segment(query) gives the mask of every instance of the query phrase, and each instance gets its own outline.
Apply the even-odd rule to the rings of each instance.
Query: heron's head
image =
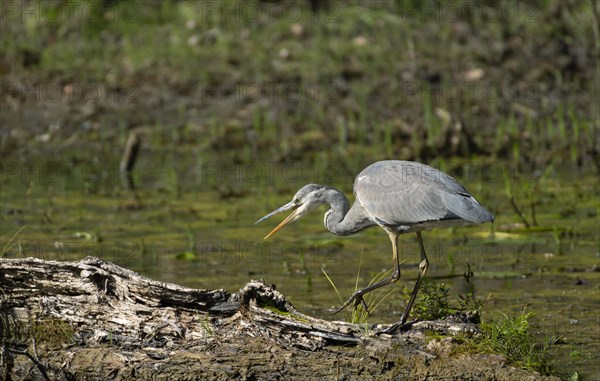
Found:
[[[301,188],[294,196],[290,202],[282,206],[263,217],[256,222],[256,224],[274,215],[287,210],[293,209],[293,212],[287,217],[264,238],[265,240],[288,224],[298,219],[319,206],[327,203],[322,196],[323,194],[328,188],[325,186],[314,184],[308,184]]]

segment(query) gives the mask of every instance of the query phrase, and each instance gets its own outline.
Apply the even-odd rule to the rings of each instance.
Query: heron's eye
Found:
[[[298,198],[294,199],[294,204],[298,204],[302,201]]]

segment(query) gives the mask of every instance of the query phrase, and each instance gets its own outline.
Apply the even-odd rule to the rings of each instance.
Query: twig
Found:
[[[8,351],[12,352],[13,353],[23,355],[29,358],[36,366],[45,380],[50,381],[50,379],[47,374],[46,372],[45,365],[43,364],[33,356],[26,350],[18,350],[13,348],[7,347]]]
[[[521,210],[518,206],[513,195],[510,198],[510,202],[513,208],[517,214],[521,219],[525,226],[528,228],[531,226],[525,217],[524,213]]]
[[[132,191],[135,191],[135,183],[133,179],[132,172],[135,163],[138,156],[139,150],[141,143],[141,139],[139,135],[136,131],[131,131],[127,140],[126,144],[120,164],[120,171],[122,176],[126,182],[127,188]]]
[[[536,217],[536,211],[535,209],[536,201],[532,200],[530,205],[531,209],[531,215],[532,221],[534,226],[538,226],[538,223]]]

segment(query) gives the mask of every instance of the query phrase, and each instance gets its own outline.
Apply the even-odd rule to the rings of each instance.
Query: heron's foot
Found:
[[[418,320],[414,320],[412,321],[403,323],[401,322],[396,323],[376,333],[376,335],[384,334],[388,334],[392,335],[401,332],[405,332],[411,329],[412,327]]]
[[[351,296],[344,304],[335,311],[334,310],[333,314],[336,314],[347,307],[348,306],[353,303],[353,308],[356,309],[360,304],[363,308],[364,310],[367,314],[371,314],[370,313],[367,303],[363,300],[363,294],[362,290],[359,290],[354,293]]]

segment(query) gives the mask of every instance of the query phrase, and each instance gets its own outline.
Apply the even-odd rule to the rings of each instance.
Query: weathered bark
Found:
[[[53,379],[122,380],[155,379],[173,380],[218,379],[379,379],[439,377],[469,379],[533,379],[539,376],[506,365],[500,356],[450,355],[458,347],[452,338],[454,334],[477,335],[477,325],[457,319],[415,323],[410,331],[395,335],[377,334],[382,326],[366,327],[348,323],[316,319],[298,312],[275,288],[260,281],[251,281],[234,295],[222,290],[200,290],[154,281],[100,259],[89,257],[79,262],[57,262],[34,259],[0,259],[0,363],[2,367],[0,379]],[[449,336],[445,339],[427,340],[426,330]]]

